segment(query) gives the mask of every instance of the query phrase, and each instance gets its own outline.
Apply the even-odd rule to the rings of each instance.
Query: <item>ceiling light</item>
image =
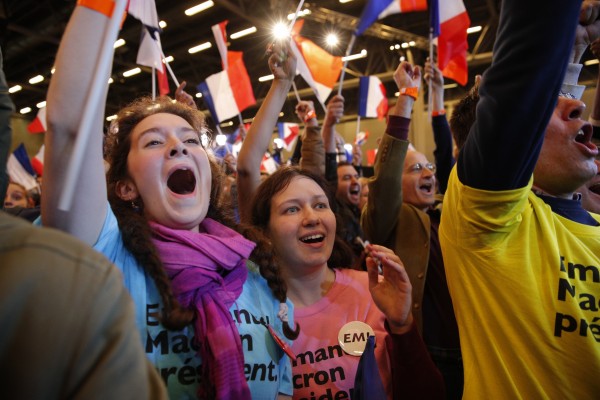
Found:
[[[342,56],[342,60],[343,62],[350,61],[357,59],[364,58],[367,56],[367,50],[363,49],[360,53],[343,57]]]
[[[326,37],[326,44],[331,47],[337,46],[337,45],[339,42],[338,36],[334,33],[328,33]]]
[[[286,24],[282,22],[279,22],[274,25],[272,29],[272,33],[276,40],[277,39],[282,39],[287,38],[290,34],[287,24]]]
[[[406,42],[405,42],[401,44],[401,47],[404,49],[408,48],[409,46],[410,45]]]
[[[444,84],[443,89],[450,89],[458,87],[458,84],[454,83],[449,84],[445,85]]]
[[[44,77],[42,75],[38,75],[34,77],[30,79],[29,78],[29,83],[32,84],[36,84],[41,82],[44,81]]]
[[[283,111],[279,113],[279,117],[283,117],[285,115]]]
[[[587,66],[598,64],[600,63],[598,59],[594,59],[586,61],[585,60],[584,65]]]
[[[480,26],[475,26],[467,28],[467,34],[474,33],[478,32],[482,30],[482,27]]]
[[[339,3],[343,3],[341,4],[347,3],[353,1],[351,0],[339,0]]]
[[[50,74],[54,74],[56,70],[55,66],[54,68],[53,66],[50,72],[52,73]]]
[[[15,85],[11,87],[8,90],[10,94],[15,93],[23,89],[21,85]]]
[[[202,98],[202,94],[203,93],[199,92],[197,93],[196,93],[195,97],[198,98]]]
[[[410,47],[414,47],[416,44],[416,42],[415,41],[411,41],[408,43]]]
[[[142,70],[138,67],[135,68],[124,72],[123,73],[122,75],[125,77],[130,77],[134,75],[139,74],[141,71]]]
[[[205,43],[195,46],[189,49],[188,51],[190,54],[194,54],[212,47],[212,46],[211,42],[205,42]]]
[[[173,56],[168,56],[162,60],[166,63],[170,63],[174,61],[174,60]]]
[[[114,47],[115,49],[122,46],[126,43],[124,39],[120,38],[114,43]]]
[[[26,114],[32,111],[33,110],[29,107],[24,107],[26,108],[22,108],[20,111],[21,114]]]
[[[108,84],[112,84],[114,81],[112,77],[110,77],[108,81]]]
[[[167,27],[167,23],[166,22],[161,20],[159,23],[159,27],[162,29],[166,28]]]
[[[257,28],[254,26],[251,27],[232,34],[230,36],[231,39],[234,40],[253,33],[257,32]]]
[[[260,82],[264,82],[275,79],[274,78],[274,75],[272,74],[264,76],[258,78],[258,81]]]
[[[42,108],[46,106],[46,101],[43,101],[36,104],[37,109],[38,108]]]
[[[117,117],[117,115],[111,115],[107,117],[106,116],[106,121],[110,122],[111,121],[115,120]]]
[[[187,16],[191,16],[201,12],[213,6],[214,6],[214,2],[210,0],[209,0],[192,7],[184,11]]]

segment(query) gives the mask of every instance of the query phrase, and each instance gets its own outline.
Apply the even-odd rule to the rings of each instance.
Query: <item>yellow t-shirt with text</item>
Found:
[[[484,191],[461,185],[454,167],[451,175],[444,202],[439,236],[446,268],[447,279],[459,327],[465,374],[464,399],[502,398],[519,399],[600,399],[600,228],[576,223],[553,213],[548,205],[531,192],[531,180],[527,187],[503,191]]]

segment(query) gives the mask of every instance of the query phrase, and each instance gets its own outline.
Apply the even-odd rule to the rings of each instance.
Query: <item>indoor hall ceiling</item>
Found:
[[[214,6],[198,14],[188,17],[183,12],[204,0],[156,0],[159,19],[167,23],[160,37],[165,55],[175,57],[171,66],[177,78],[188,82],[188,92],[195,94],[197,85],[209,76],[221,70],[220,56],[210,26],[228,19],[227,33],[230,34],[255,25],[258,32],[235,40],[229,39],[229,50],[244,51],[244,60],[252,82],[255,96],[259,103],[268,91],[271,82],[259,82],[258,77],[269,74],[265,52],[267,45],[272,41],[271,28],[274,22],[285,19],[288,14],[294,12],[299,3],[287,0],[214,0]],[[4,69],[10,87],[19,83],[24,89],[11,95],[18,111],[27,105],[34,110],[23,117],[31,120],[37,112],[36,104],[45,99],[54,59],[62,33],[75,4],[75,0],[3,0],[0,12],[0,43],[4,57]],[[379,21],[355,42],[353,54],[365,48],[369,56],[348,63],[343,93],[348,117],[355,118],[357,103],[357,75],[378,75],[384,83],[390,98],[397,91],[391,76],[401,56],[407,56],[422,66],[428,53],[428,12],[415,12],[393,15]],[[137,97],[151,92],[150,69],[143,67],[142,73],[126,79],[121,73],[134,67],[140,40],[141,23],[130,16],[126,20],[118,37],[126,41],[125,45],[116,49],[112,73],[113,82],[109,89],[106,115],[112,115],[121,107]],[[304,27],[301,34],[325,48],[324,37],[326,32],[335,31],[340,35],[341,44],[330,52],[336,55],[344,55],[348,40],[366,1],[356,0],[342,3],[338,0],[306,1],[304,7],[312,12],[305,16]],[[482,72],[490,64],[500,0],[464,0],[472,26],[482,26],[482,31],[468,35],[469,47],[469,88],[475,75]],[[296,101],[291,92],[285,108],[283,120],[294,121],[293,111]],[[315,100],[301,77],[296,77],[296,83],[303,98]],[[189,55],[188,48],[207,41],[214,43],[210,49]],[[466,90],[460,86],[446,90],[446,99],[458,98]],[[416,42],[409,55],[405,49],[390,50],[390,46],[410,41]],[[35,75],[44,75],[45,81],[32,85],[27,81]],[[254,107],[243,111],[243,119],[251,118],[258,110]],[[200,109],[205,109],[202,99],[196,99]],[[170,81],[172,94],[175,85]],[[447,84],[454,83],[447,78]]]

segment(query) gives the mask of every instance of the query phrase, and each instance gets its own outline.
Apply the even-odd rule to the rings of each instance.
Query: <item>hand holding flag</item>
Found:
[[[187,105],[195,109],[197,109],[197,107],[196,103],[191,95],[184,91],[185,87],[186,87],[187,83],[186,81],[182,81],[180,85],[177,88],[175,92],[175,99],[176,101]]]

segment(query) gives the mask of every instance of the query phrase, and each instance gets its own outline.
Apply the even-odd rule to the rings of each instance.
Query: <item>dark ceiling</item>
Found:
[[[190,17],[185,15],[183,11],[205,0],[156,0],[159,19],[168,23],[161,36],[164,53],[175,57],[171,65],[178,80],[187,80],[189,93],[195,93],[195,87],[209,75],[221,71],[220,57],[214,42],[211,26],[226,19],[230,21],[226,30],[230,34],[251,26],[257,26],[257,33],[235,40],[229,40],[231,50],[244,51],[244,60],[253,84],[255,97],[260,102],[268,90],[270,82],[260,83],[258,77],[269,74],[264,50],[271,39],[270,28],[275,21],[282,20],[296,9],[298,2],[286,0],[216,0],[212,8]],[[37,110],[35,105],[45,99],[54,59],[60,39],[74,5],[75,0],[3,0],[0,12],[0,43],[4,56],[4,67],[9,86],[20,84],[24,89],[11,95],[18,109],[28,106],[34,110],[24,118],[33,119]],[[401,55],[408,55],[404,49],[390,50],[390,46],[413,40],[416,45],[409,50],[413,61],[422,65],[428,53],[428,12],[415,12],[390,16],[378,22],[357,40],[354,53],[364,49],[368,51],[368,57],[349,62],[343,91],[348,117],[353,118],[356,112],[356,77],[362,75],[379,75],[391,96],[397,91],[391,77]],[[119,108],[139,96],[151,92],[150,70],[144,67],[142,73],[129,78],[122,78],[122,72],[134,68],[140,39],[141,23],[129,16],[118,36],[126,41],[125,45],[116,49],[112,76],[115,82],[110,85],[106,115],[114,114]],[[343,44],[330,52],[341,56],[366,0],[355,0],[343,3],[338,0],[305,2],[304,7],[312,12],[306,16],[302,35],[323,46],[324,33],[333,30],[340,34]],[[469,45],[469,88],[475,75],[482,72],[490,63],[500,0],[464,0],[471,20],[471,26],[482,26],[481,32],[468,35]],[[194,54],[188,54],[188,48],[207,41],[213,42],[213,48]],[[296,77],[296,83],[303,98],[314,99],[301,77]],[[295,99],[292,92],[284,109],[286,119],[291,121]],[[464,92],[464,88],[458,87],[446,90],[446,99],[459,98]],[[36,74],[46,77],[42,83],[31,85],[27,81]],[[242,112],[244,118],[250,118],[257,112],[255,107]],[[201,99],[196,99],[200,109],[206,109]],[[175,85],[171,82],[172,93]]]

